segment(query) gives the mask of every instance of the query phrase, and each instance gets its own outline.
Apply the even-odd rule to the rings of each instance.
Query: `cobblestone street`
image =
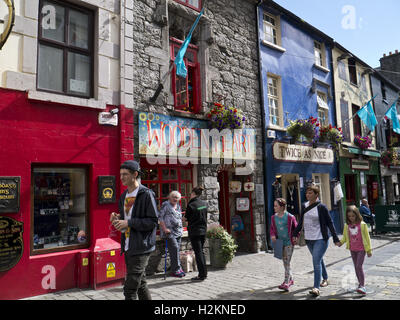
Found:
[[[147,277],[153,300],[303,300],[314,299],[308,293],[313,283],[313,273],[311,257],[306,247],[296,247],[292,260],[292,266],[295,284],[288,293],[280,291],[277,287],[283,280],[284,271],[282,262],[269,253],[245,254],[239,254],[225,270],[217,270],[209,267],[208,279],[200,283],[193,283],[189,279],[198,274],[192,272],[182,279],[168,277],[165,281],[163,274]],[[326,300],[397,300],[400,296],[400,263],[399,238],[383,237],[372,237],[373,257],[365,259],[364,268],[366,279],[367,296],[362,296],[354,291],[357,285],[353,264],[348,249],[335,247],[331,241],[324,260],[327,266],[329,278],[329,286],[321,289],[321,296],[317,299]],[[61,292],[29,298],[25,300],[123,300],[122,286],[101,290],[85,290],[73,289]]]

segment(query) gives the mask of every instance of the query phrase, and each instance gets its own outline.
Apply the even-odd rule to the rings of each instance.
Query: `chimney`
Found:
[[[383,57],[386,57],[386,53],[385,54],[384,52]]]
[[[397,54],[400,52],[396,49],[395,52]]]

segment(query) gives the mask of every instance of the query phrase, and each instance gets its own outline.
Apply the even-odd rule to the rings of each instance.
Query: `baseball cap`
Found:
[[[133,160],[128,160],[121,164],[120,169],[127,169],[141,173],[140,167],[139,163]]]

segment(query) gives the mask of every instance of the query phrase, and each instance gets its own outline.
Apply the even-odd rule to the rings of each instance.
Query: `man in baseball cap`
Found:
[[[125,300],[151,300],[151,296],[147,286],[145,271],[149,261],[150,254],[155,250],[156,238],[156,229],[158,225],[158,214],[154,192],[139,183],[138,178],[141,172],[139,163],[132,160],[126,160],[120,167],[120,176],[122,184],[128,188],[122,194],[119,201],[119,214],[112,212],[110,220],[115,228],[121,232],[121,252],[125,254],[125,259],[127,274],[124,286],[124,292]]]

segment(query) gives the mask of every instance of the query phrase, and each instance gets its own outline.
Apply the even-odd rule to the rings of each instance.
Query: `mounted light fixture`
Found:
[[[8,8],[8,18],[6,21],[0,20],[0,23],[4,23],[6,25],[5,26],[2,33],[0,33],[0,50],[1,50],[8,38],[11,32],[14,25],[15,17],[15,13],[14,0],[3,0],[6,4]],[[0,4],[1,3],[3,2],[0,0]]]

